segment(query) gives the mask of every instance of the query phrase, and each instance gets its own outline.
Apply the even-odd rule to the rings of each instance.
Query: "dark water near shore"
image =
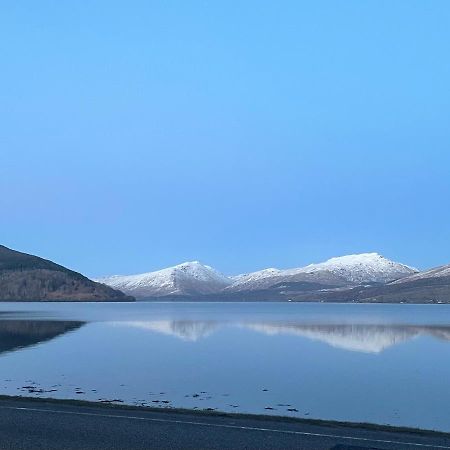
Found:
[[[90,304],[1,303],[0,308],[0,394],[42,397],[71,398],[149,406],[221,410],[410,426],[450,431],[450,305],[396,305],[241,303],[180,303]]]

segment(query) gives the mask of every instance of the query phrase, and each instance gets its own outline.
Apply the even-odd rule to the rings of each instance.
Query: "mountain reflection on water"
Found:
[[[450,342],[450,327],[442,326],[394,325],[359,324],[307,324],[268,322],[254,323],[250,322],[236,323],[230,323],[215,321],[175,320],[159,320],[155,321],[114,322],[114,325],[132,327],[173,336],[186,341],[195,342],[211,335],[227,325],[246,329],[272,336],[286,334],[323,342],[336,348],[365,353],[379,353],[388,348],[419,336],[429,336]]]
[[[266,321],[268,322],[204,320],[173,320],[162,319],[151,321],[111,321],[112,326],[134,328],[175,337],[188,342],[195,342],[204,339],[225,328],[244,329],[270,336],[287,335],[325,343],[335,348],[351,351],[376,354],[396,345],[420,336],[427,336],[446,341],[450,341],[450,326],[427,325],[353,324],[308,324],[292,322]],[[75,331],[86,323],[78,321],[34,320],[0,320],[0,354],[36,345],[53,339],[66,333]]]
[[[3,303],[0,310],[0,394],[60,398],[125,404],[143,407],[177,408],[277,415],[357,422],[370,422],[450,431],[448,410],[450,367],[450,305],[383,305],[256,303],[248,304],[226,303],[137,303],[131,304],[85,304],[39,303],[33,304]]]
[[[83,322],[67,321],[28,320],[0,320],[0,353],[8,352],[36,345],[53,339],[68,332],[76,330],[84,324]]]

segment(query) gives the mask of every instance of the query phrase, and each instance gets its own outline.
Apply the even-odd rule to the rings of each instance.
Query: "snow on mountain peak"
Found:
[[[232,280],[237,281],[243,282],[246,281],[253,281],[261,279],[268,277],[275,276],[281,273],[282,273],[282,271],[278,269],[274,268],[269,268],[265,269],[254,272],[242,274],[230,277]]]
[[[325,285],[350,285],[378,282],[385,282],[394,280],[417,273],[416,269],[389,260],[377,253],[361,253],[332,258],[322,263],[312,264],[304,267],[282,270],[270,268],[247,274],[232,277],[233,283],[227,290],[235,291],[264,289],[281,282],[316,282]]]
[[[355,254],[332,258],[324,262],[315,264],[311,264],[295,271],[298,273],[312,273],[322,271],[328,271],[337,275],[354,283],[381,282],[386,282],[401,278],[418,272],[417,269],[392,261],[377,253],[364,253],[360,254]]]
[[[203,265],[198,261],[187,261],[174,266],[173,267],[173,268],[192,267],[196,267],[201,266],[208,267],[210,266]]]
[[[160,297],[168,295],[198,295],[216,292],[231,284],[231,280],[226,276],[221,274],[209,266],[201,264],[199,261],[191,261],[161,270],[135,275],[122,276],[118,275],[99,279],[99,282],[112,286],[116,286],[118,289],[140,298],[151,297]]]
[[[390,260],[377,253],[363,253],[331,258],[327,261],[298,268],[283,270],[272,268],[265,269],[255,272],[228,277],[218,272],[211,267],[196,261],[185,262],[162,270],[135,275],[107,277],[95,280],[139,298],[147,298],[182,295],[192,296],[224,292],[254,291],[266,289],[280,283],[305,283],[310,286],[339,287],[363,284],[391,282],[418,273],[416,269]]]
[[[262,288],[274,283],[271,281],[282,275],[283,271],[275,268],[268,268],[254,272],[242,274],[236,276],[230,277],[233,283],[229,286],[230,290],[244,290],[248,289],[252,290],[256,288]]]
[[[442,278],[446,277],[450,277],[450,265],[444,265],[421,272],[415,273],[410,276],[395,281],[391,284],[398,284],[416,281],[430,279]]]
[[[199,261],[192,261],[188,262],[185,262],[169,268],[164,270],[181,271],[186,273],[190,273],[193,277],[200,277],[207,276],[207,274],[212,275],[210,274],[221,275],[217,271],[210,266],[201,264]]]

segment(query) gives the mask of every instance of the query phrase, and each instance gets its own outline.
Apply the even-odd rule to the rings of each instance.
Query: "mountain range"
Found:
[[[283,269],[270,268],[234,276],[227,276],[208,266],[196,261],[184,263],[160,270],[136,275],[116,275],[93,280],[53,262],[45,259],[0,246],[0,301],[129,301],[140,300],[189,301],[258,301],[341,302],[434,303],[450,303],[450,264],[424,271],[388,259],[377,253],[366,253],[332,258],[326,261],[297,268]]]
[[[105,277],[95,280],[135,297],[139,300],[194,301],[305,301],[342,302],[439,303],[450,303],[450,265],[421,272],[413,267],[389,260],[377,253],[364,253],[333,258],[324,262],[285,270],[271,268],[235,276],[225,276],[211,267],[196,261],[188,262],[157,271],[134,275]]]

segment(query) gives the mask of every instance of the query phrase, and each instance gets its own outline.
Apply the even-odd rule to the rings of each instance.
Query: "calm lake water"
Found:
[[[94,400],[158,407],[178,407],[280,415],[409,426],[450,431],[450,305],[387,305],[256,303],[139,303],[130,304],[0,303],[0,394]]]

